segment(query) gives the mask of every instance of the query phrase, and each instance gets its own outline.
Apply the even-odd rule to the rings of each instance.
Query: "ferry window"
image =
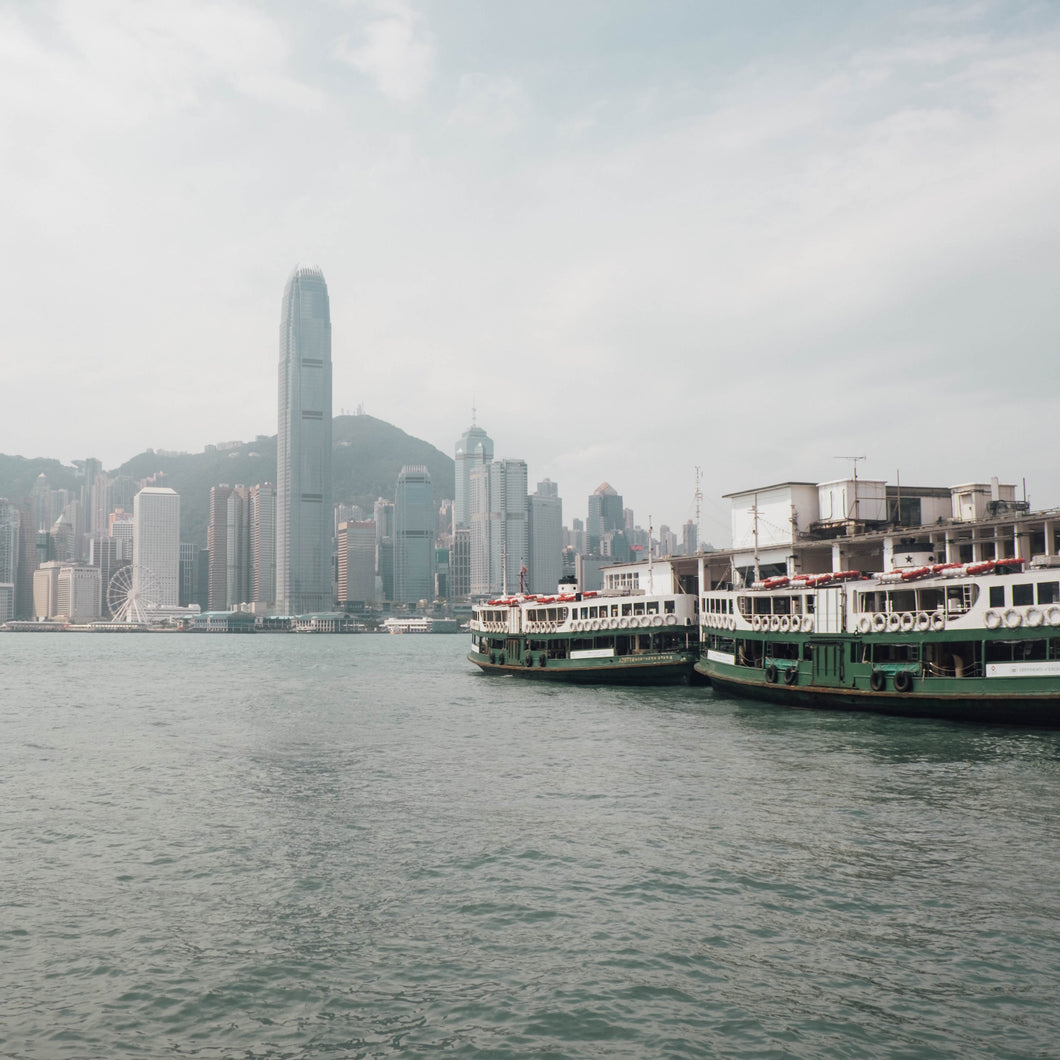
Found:
[[[622,616],[629,616],[632,612],[631,605],[627,603],[622,605]]]
[[[1040,604],[1050,604],[1060,602],[1060,583],[1054,582],[1040,582],[1037,587],[1037,602]]]
[[[645,607],[643,602],[635,602],[633,606],[633,615],[644,615],[645,611]]]
[[[671,614],[675,612],[675,602],[672,600],[665,600],[664,603],[664,608],[666,613]]]
[[[652,601],[647,603],[647,614],[658,614],[658,601]]]
[[[941,591],[936,588],[925,588],[917,590],[918,610],[923,611],[932,611],[942,606],[943,600]]]
[[[993,608],[1002,608],[1005,604],[1005,589],[1003,585],[989,587],[989,606]]]
[[[1017,584],[1012,586],[1013,606],[1026,606],[1034,603],[1033,591],[1034,587],[1032,583],[1027,583],[1023,584]]]
[[[990,640],[985,642],[985,662],[1010,662],[1037,661],[1046,659],[1047,640],[1024,640],[1002,641]]]
[[[915,590],[900,590],[891,592],[891,612],[911,612],[916,610],[916,595]]]
[[[781,597],[774,597],[773,602],[774,612],[777,614],[790,614],[790,597]]]

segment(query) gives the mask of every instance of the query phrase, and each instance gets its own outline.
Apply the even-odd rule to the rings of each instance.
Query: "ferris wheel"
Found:
[[[117,570],[112,577],[107,588],[107,605],[114,621],[130,623],[147,623],[148,613],[158,608],[161,595],[158,580],[148,569],[142,566],[125,565]]]

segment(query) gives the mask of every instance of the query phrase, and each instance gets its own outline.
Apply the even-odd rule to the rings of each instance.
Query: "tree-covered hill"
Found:
[[[372,505],[380,497],[393,499],[398,474],[403,465],[425,465],[430,473],[437,502],[454,496],[454,460],[425,441],[413,437],[393,425],[367,415],[334,417],[333,426],[333,500],[361,505],[370,516]],[[147,450],[108,472],[174,488],[181,496],[181,540],[205,546],[210,487],[220,484],[247,485],[276,481],[276,435],[226,449],[209,448],[197,454],[170,454]],[[28,494],[39,473],[44,472],[51,488],[77,489],[83,484],[76,469],[52,460],[0,455],[0,495],[18,503]]]

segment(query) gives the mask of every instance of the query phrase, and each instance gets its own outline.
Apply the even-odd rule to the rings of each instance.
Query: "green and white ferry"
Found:
[[[793,706],[865,710],[895,714],[1048,726],[1060,725],[1060,567],[1009,558],[968,563],[929,563],[930,557],[909,556],[906,564],[877,575],[851,571],[763,579],[748,586],[705,589],[700,594],[702,655],[695,669],[717,689],[752,698]]]
[[[606,575],[603,590],[581,592],[574,581],[562,581],[554,595],[519,594],[499,597],[474,606],[470,625],[472,645],[467,659],[488,673],[579,683],[620,684],[687,684],[696,679],[694,667],[699,655],[698,600],[694,592],[653,592],[655,583],[670,584],[671,573],[667,564],[658,565],[651,571]],[[645,587],[640,584],[642,573],[647,574]]]

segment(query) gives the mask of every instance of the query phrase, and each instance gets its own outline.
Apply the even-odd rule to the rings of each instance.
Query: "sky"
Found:
[[[851,474],[905,484],[943,486],[1000,476],[1038,509],[1060,506],[1060,5],[1050,0],[919,3],[852,0],[681,0],[508,3],[501,0],[261,0],[0,0],[0,272],[4,325],[0,348],[0,452],[118,464],[147,448],[199,451],[207,444],[275,433],[280,299],[296,264],[320,265],[330,288],[335,412],[362,409],[449,452],[474,415],[495,441],[496,456],[526,459],[530,481],[558,482],[566,522],[585,515],[587,494],[607,480],[646,527],[696,518],[696,467],[702,468],[702,538],[727,543],[730,492],[789,480],[823,482]]]

